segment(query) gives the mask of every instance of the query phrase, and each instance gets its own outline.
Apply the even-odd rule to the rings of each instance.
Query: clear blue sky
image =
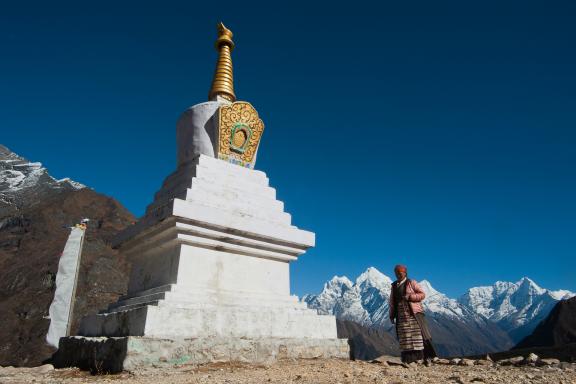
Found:
[[[222,19],[234,33],[237,47],[233,54],[236,94],[256,106],[266,125],[256,167],[266,172],[297,226],[317,233],[317,246],[292,266],[292,284],[295,294],[320,291],[323,282],[336,274],[354,277],[372,265],[391,276],[395,263],[406,263],[413,278],[430,280],[436,288],[455,297],[471,286],[529,276],[544,287],[576,290],[576,49],[576,4],[572,1],[405,2],[287,3],[102,1],[96,2],[5,2],[0,13],[0,143],[31,160],[42,162],[56,178],[69,177],[117,199],[138,216],[175,165],[175,121],[186,107],[206,100],[215,64],[215,24]]]

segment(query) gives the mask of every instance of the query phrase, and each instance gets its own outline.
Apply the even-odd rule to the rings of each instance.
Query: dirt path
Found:
[[[67,383],[136,383],[140,384],[189,383],[214,383],[218,384],[239,383],[292,383],[296,384],[313,383],[323,384],[373,383],[391,384],[426,383],[454,383],[465,384],[500,383],[504,384],[519,383],[541,383],[576,384],[576,364],[565,365],[564,369],[555,367],[472,366],[434,365],[430,367],[420,366],[407,368],[400,366],[387,366],[382,364],[334,359],[335,360],[293,360],[281,361],[269,366],[260,366],[232,363],[219,363],[196,367],[186,366],[170,368],[151,368],[132,373],[94,376],[76,369],[66,369],[54,370],[50,367],[24,368],[0,367],[0,383],[6,384],[19,383]]]

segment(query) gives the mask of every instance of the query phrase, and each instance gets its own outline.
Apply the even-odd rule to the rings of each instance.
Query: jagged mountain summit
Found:
[[[465,300],[464,296],[458,300],[449,297],[433,288],[429,281],[423,279],[420,283],[427,296],[423,304],[433,333],[436,345],[440,353],[447,355],[485,353],[491,351],[506,350],[515,343],[509,334],[526,325],[533,327],[545,316],[559,299],[573,294],[568,291],[549,291],[539,287],[529,279],[524,279],[517,283],[497,282],[492,290],[504,294],[509,293],[508,306],[502,303],[501,317],[490,316],[497,312],[489,307],[496,303],[491,299],[491,287],[471,288],[467,294],[472,300]],[[334,314],[341,320],[352,321],[366,327],[383,329],[393,334],[394,328],[388,319],[389,295],[392,279],[371,266],[353,282],[349,278],[336,276],[326,283],[322,291],[316,295],[305,295],[302,300],[321,313]],[[508,328],[500,327],[505,324],[511,324]],[[511,310],[504,313],[505,307]]]
[[[63,191],[70,191],[86,188],[83,184],[73,181],[68,178],[58,180],[52,177],[40,162],[31,162],[11,151],[3,145],[0,145],[0,218],[20,209],[25,205],[31,205],[39,202],[38,196],[44,199],[50,196]]]
[[[515,283],[498,281],[491,286],[486,286],[470,288],[458,301],[483,317],[497,324],[504,330],[509,333],[513,340],[517,342],[531,333],[540,322],[545,319],[559,300],[567,299],[576,295],[566,290],[553,291],[542,288],[529,278],[525,277]]]
[[[308,303],[310,307],[318,310],[322,314],[333,314],[339,319],[352,321],[365,326],[370,326],[384,323],[388,317],[388,307],[389,293],[392,280],[374,268],[369,268],[359,276],[354,284],[346,277],[335,276],[329,282],[325,283],[323,291],[318,295],[305,295],[302,300]]]
[[[512,342],[505,333],[482,317],[476,314],[456,301],[435,290],[429,282],[423,280],[421,284],[428,297],[424,304],[430,327],[434,335],[434,343],[439,353],[445,356],[471,354],[506,349],[512,346]],[[307,295],[302,298],[310,307],[318,309],[320,313],[327,313],[336,315],[338,319],[357,323],[365,327],[383,330],[395,336],[395,329],[389,318],[389,296],[392,279],[383,274],[374,267],[370,267],[356,279],[354,283],[346,277],[335,277],[325,284],[321,293],[317,295]]]
[[[335,315],[342,320],[349,320],[366,326],[383,325],[391,327],[388,317],[389,305],[389,296],[392,280],[373,267],[369,267],[366,271],[359,276],[354,283],[346,277],[336,276],[326,283],[321,293],[317,295],[304,295],[303,300],[310,306],[317,309],[322,313]],[[460,319],[476,316],[455,300],[435,290],[427,280],[422,280],[420,284],[428,297],[423,304],[428,313],[440,314],[455,319]]]

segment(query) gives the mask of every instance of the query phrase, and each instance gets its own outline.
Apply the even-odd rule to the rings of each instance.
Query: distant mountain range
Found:
[[[527,277],[515,283],[507,282],[497,282],[491,286],[470,288],[461,298],[453,299],[434,289],[428,280],[420,283],[428,298],[423,303],[438,352],[443,355],[469,355],[509,349],[524,337],[531,333],[540,321],[544,319],[559,300],[575,296],[572,292],[562,290],[552,291],[541,288]],[[322,292],[316,295],[305,295],[302,299],[312,308],[316,308],[320,313],[333,314],[339,319],[353,322],[368,328],[374,328],[394,334],[394,328],[388,318],[390,288],[393,280],[371,266],[353,282],[346,277],[336,276],[325,284]]]
[[[515,283],[498,281],[491,286],[470,288],[458,301],[463,305],[470,308],[483,317],[497,324],[508,333],[515,343],[532,333],[536,326],[547,317],[559,300],[567,299],[576,295],[568,290],[553,291],[539,287],[535,282],[526,277]]]

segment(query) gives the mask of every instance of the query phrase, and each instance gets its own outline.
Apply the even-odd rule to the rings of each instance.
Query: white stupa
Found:
[[[147,364],[193,364],[229,360],[268,362],[278,358],[349,357],[348,340],[337,338],[335,317],[319,314],[290,294],[289,264],[315,244],[315,234],[295,227],[264,172],[253,169],[264,124],[251,104],[236,100],[233,87],[231,52],[234,46],[231,32],[220,23],[217,44],[219,58],[208,102],[195,105],[184,112],[177,123],[178,167],[166,179],[142,219],[119,235],[115,245],[132,265],[127,295],[101,313],[83,318],[78,337],[62,338],[54,360],[57,366],[77,366],[114,372]]]

